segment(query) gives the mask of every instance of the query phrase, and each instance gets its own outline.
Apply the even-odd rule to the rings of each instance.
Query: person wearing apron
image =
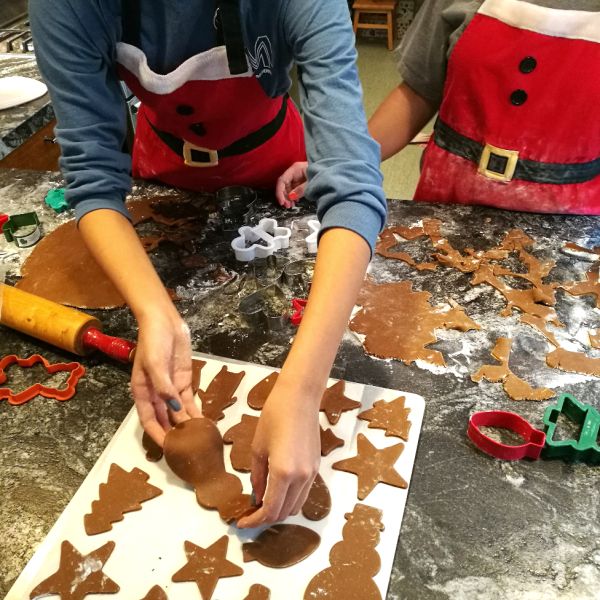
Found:
[[[248,528],[298,513],[317,473],[320,458],[319,407],[335,355],[364,276],[377,235],[385,223],[386,207],[379,164],[379,148],[368,134],[355,62],[354,39],[346,3],[341,0],[273,0],[157,0],[149,4],[136,0],[92,0],[88,2],[31,0],[29,10],[38,64],[49,88],[57,118],[56,134],[62,150],[61,166],[67,185],[66,193],[87,246],[127,301],[139,325],[138,345],[130,384],[142,426],[161,445],[170,423],[201,415],[191,392],[191,345],[189,331],[166,292],[131,225],[123,201],[131,186],[131,174],[192,190],[214,190],[236,184],[271,189],[289,164],[309,158],[307,195],[317,201],[317,213],[322,224],[318,255],[308,305],[286,362],[262,412],[253,446],[252,485],[261,509],[238,523]],[[141,100],[132,156],[122,149],[126,134],[125,111],[119,79]],[[289,70],[293,61],[298,65],[305,127],[287,93],[290,86]]]
[[[423,155],[421,176],[413,199],[421,201],[486,205],[504,209],[548,213],[600,214],[600,14],[598,0],[486,0],[482,2],[458,0],[428,0],[399,48],[399,69],[404,82],[390,94],[369,122],[370,131],[382,145],[382,159],[388,158],[405,146],[439,108],[433,134]]]

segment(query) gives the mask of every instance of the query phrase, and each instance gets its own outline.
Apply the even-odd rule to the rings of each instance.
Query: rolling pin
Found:
[[[0,324],[1,324],[62,349],[81,356],[88,354],[96,349],[115,359],[124,362],[133,362],[135,343],[116,337],[109,336],[101,332],[102,325],[99,320],[87,314],[4,284],[0,284]]]

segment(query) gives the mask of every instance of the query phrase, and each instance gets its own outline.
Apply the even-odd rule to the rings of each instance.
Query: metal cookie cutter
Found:
[[[546,430],[546,446],[543,452],[543,458],[561,458],[568,461],[580,461],[595,464],[600,464],[600,447],[598,443],[598,436],[600,428],[600,412],[593,407],[578,401],[572,396],[568,394],[562,394],[558,399],[557,404],[547,407],[543,419]],[[558,419],[561,413],[581,427],[578,439],[554,440]]]
[[[309,291],[310,285],[312,281],[315,263],[314,259],[301,259],[303,260],[293,261],[289,263],[284,267],[282,275],[282,282],[289,287],[294,296],[307,296]]]
[[[278,285],[273,284],[258,290],[242,299],[239,304],[239,311],[248,323],[252,325],[265,326],[270,330],[280,330],[286,325],[288,318],[288,302],[284,293]]]
[[[36,212],[30,212],[12,216],[3,224],[2,229],[4,236],[8,242],[14,242],[18,247],[23,248],[32,246],[38,242],[41,237],[41,231],[39,221]]]
[[[307,249],[307,253],[312,254],[317,254],[318,239],[318,235],[320,230],[320,225],[319,221],[315,219],[307,220],[307,226],[311,232],[305,239]]]
[[[229,186],[216,191],[216,198],[221,216],[221,225],[222,231],[229,239],[233,238],[237,234],[240,227],[249,224],[251,219],[255,213],[255,205],[257,198],[257,194],[255,190],[249,187],[243,186]]]
[[[8,355],[0,360],[0,385],[7,381],[5,370],[8,366],[15,364],[25,368],[31,367],[39,362],[50,375],[62,371],[70,373],[64,389],[51,388],[39,383],[33,385],[19,393],[15,394],[8,388],[0,388],[0,400],[6,399],[10,405],[22,405],[38,395],[62,401],[68,400],[75,395],[78,382],[85,372],[85,368],[78,362],[50,364],[45,358],[37,354],[23,360],[15,355]]]
[[[539,458],[546,440],[545,433],[533,427],[527,420],[515,413],[504,411],[484,411],[473,413],[469,420],[467,435],[480,450],[496,458],[504,460],[519,460],[526,457],[535,460]],[[510,445],[502,443],[487,436],[480,431],[479,427],[492,427],[504,429],[514,432],[521,436],[525,443],[518,445]]]
[[[276,219],[263,218],[256,227],[243,226],[238,230],[240,235],[231,242],[231,246],[234,251],[236,259],[241,262],[247,262],[257,258],[265,258],[280,249],[289,247],[289,242],[291,234],[291,230],[286,227],[278,227]]]

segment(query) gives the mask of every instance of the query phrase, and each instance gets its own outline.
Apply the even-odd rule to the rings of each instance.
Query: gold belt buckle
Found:
[[[509,150],[496,147],[490,144],[486,144],[483,150],[479,163],[478,172],[488,178],[502,182],[510,182],[513,177],[519,156],[519,151]],[[504,158],[506,158],[506,163],[502,172],[491,170],[489,168],[489,161],[493,155]]]
[[[217,166],[219,162],[218,154],[217,150],[197,146],[184,140],[183,153],[184,162],[186,166],[202,168]],[[192,151],[206,152],[209,156],[209,162],[204,162],[194,161],[192,158]]]

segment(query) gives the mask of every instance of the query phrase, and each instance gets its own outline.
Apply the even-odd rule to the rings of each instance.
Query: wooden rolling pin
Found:
[[[135,348],[135,343],[119,338],[106,335],[101,332],[102,325],[98,319],[87,314],[4,284],[0,284],[0,320],[1,324],[78,355],[85,355],[97,349],[110,357],[123,362],[132,362]]]

